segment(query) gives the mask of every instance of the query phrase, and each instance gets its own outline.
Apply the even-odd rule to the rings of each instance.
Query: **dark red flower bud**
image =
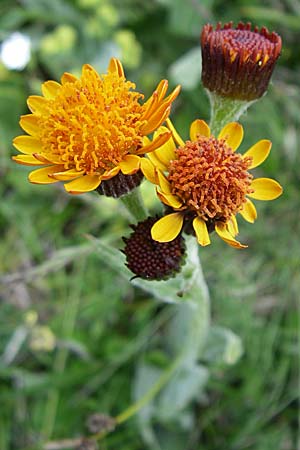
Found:
[[[126,245],[123,251],[126,255],[127,267],[138,277],[149,280],[165,280],[174,276],[180,271],[185,259],[185,245],[183,237],[179,234],[173,241],[161,243],[152,239],[151,234],[151,229],[158,217],[150,217],[136,225],[131,225],[133,231],[129,237],[123,239]]]
[[[234,29],[231,21],[222,27],[219,22],[214,30],[212,24],[206,24],[203,28],[201,35],[202,63],[202,83],[209,90],[221,96],[228,97],[233,99],[250,101],[258,98],[262,96],[266,90],[276,62],[281,52],[282,42],[280,36],[274,32],[270,32],[263,26],[260,31],[256,26],[252,31],[250,23],[245,24],[241,22]]]

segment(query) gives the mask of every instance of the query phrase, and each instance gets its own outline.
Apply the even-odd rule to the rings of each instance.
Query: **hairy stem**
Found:
[[[141,221],[147,218],[148,214],[147,210],[144,204],[139,187],[138,187],[133,190],[127,194],[121,197],[120,198],[123,204],[126,208],[130,216],[130,219],[134,219],[136,221]]]
[[[237,121],[240,117],[248,108],[256,100],[252,101],[236,100],[220,96],[212,92],[207,91],[209,96],[211,107],[211,114],[210,125],[211,131],[214,136],[217,136],[223,127],[228,123],[232,122]]]

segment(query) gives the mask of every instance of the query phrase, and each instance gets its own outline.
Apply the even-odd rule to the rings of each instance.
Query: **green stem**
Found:
[[[233,122],[238,120],[239,118],[255,100],[253,101],[236,100],[221,96],[207,90],[209,96],[211,107],[211,114],[210,125],[211,131],[214,136],[217,136],[223,127],[228,123]]]
[[[137,402],[132,405],[116,417],[117,424],[120,424],[126,421],[134,415],[154,398],[161,390],[166,384],[172,375],[179,366],[182,360],[182,355],[179,355],[171,365],[163,373],[152,387],[152,388],[148,390],[144,396],[140,398]]]
[[[180,348],[184,349],[184,359],[183,364],[186,366],[196,364],[205,344],[210,325],[210,301],[208,289],[204,276],[200,259],[198,254],[199,246],[195,238],[191,236],[186,237],[187,255],[188,253],[187,261],[182,271],[182,301],[176,303],[176,313],[173,320],[170,324],[168,331],[168,339],[176,352],[178,352]],[[176,336],[180,336],[180,341],[176,343]]]
[[[166,385],[171,379],[173,374],[181,368],[189,367],[197,362],[205,343],[210,324],[210,304],[207,286],[204,278],[200,261],[198,255],[198,245],[195,237],[187,237],[186,240],[188,257],[185,265],[181,273],[174,279],[169,280],[164,283],[172,294],[175,303],[176,313],[173,321],[171,321],[171,327],[169,337],[172,342],[173,340],[172,332],[178,332],[178,328],[181,327],[180,335],[185,337],[175,346],[174,350],[177,354],[173,362],[162,374],[150,389],[139,399],[116,417],[115,416],[116,426],[128,420],[136,414],[146,405],[153,400],[156,396]],[[100,440],[110,432],[105,430],[91,436],[90,440]],[[164,300],[163,290],[160,287],[161,300]],[[149,288],[156,283],[148,281]]]
[[[127,421],[137,413],[155,397],[167,383],[170,379],[173,374],[176,370],[181,364],[184,357],[184,353],[181,353],[167,369],[163,373],[156,382],[138,401],[131,405],[121,413],[115,417],[115,422],[117,426]],[[110,431],[104,430],[97,433],[88,437],[89,440],[98,441],[104,438]]]
[[[123,204],[126,208],[129,214],[131,219],[133,219],[137,221],[141,221],[147,218],[148,214],[141,195],[140,188],[138,187],[133,190],[127,194],[121,197],[120,198]]]

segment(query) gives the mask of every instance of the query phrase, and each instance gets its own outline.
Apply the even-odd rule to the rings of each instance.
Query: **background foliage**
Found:
[[[249,244],[249,250],[235,251],[216,238],[212,246],[201,250],[204,269],[211,293],[214,324],[231,329],[243,339],[244,354],[236,365],[221,360],[218,364],[208,362],[211,372],[204,392],[193,406],[197,419],[180,449],[189,450],[243,450],[295,450],[297,443],[297,360],[300,352],[297,342],[297,301],[300,283],[299,198],[300,52],[300,0],[266,0],[262,8],[259,0],[154,0],[146,2],[141,0],[0,0],[0,40],[4,41],[15,30],[30,36],[32,44],[31,60],[22,71],[8,70],[0,61],[0,231],[0,299],[0,449],[40,449],[45,441],[77,436],[86,433],[86,420],[96,411],[116,415],[132,402],[131,388],[137,361],[148,348],[146,358],[160,368],[168,364],[168,356],[154,345],[170,318],[169,312],[108,267],[101,255],[91,249],[86,235],[107,236],[117,248],[122,246],[120,236],[127,233],[127,220],[118,202],[92,194],[75,197],[67,195],[59,185],[44,187],[31,185],[26,181],[27,168],[14,164],[9,158],[14,152],[10,140],[21,132],[18,125],[19,115],[27,113],[26,99],[29,94],[40,94],[40,83],[47,79],[58,79],[65,70],[79,75],[82,64],[88,62],[103,73],[111,56],[121,57],[128,76],[148,96],[161,78],[169,78],[171,85],[182,83],[183,91],[173,110],[173,119],[183,134],[194,117],[209,119],[208,100],[200,84],[200,59],[199,36],[202,25],[207,22],[249,20],[260,26],[265,25],[281,34],[283,41],[283,50],[267,95],[254,105],[241,120],[245,128],[244,150],[259,139],[266,138],[274,142],[271,157],[257,173],[277,178],[284,187],[284,195],[276,201],[258,205],[259,219],[255,225],[241,224],[241,240]],[[103,449],[144,450],[137,421],[132,419],[106,438],[101,444]],[[163,450],[176,449],[181,433],[168,424],[176,440]],[[143,186],[152,212],[157,208],[152,191]]]

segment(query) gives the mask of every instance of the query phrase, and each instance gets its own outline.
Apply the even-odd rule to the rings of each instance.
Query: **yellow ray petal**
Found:
[[[157,172],[158,182],[161,189],[163,193],[168,194],[172,193],[171,192],[171,189],[170,184],[166,177],[164,175],[159,169]]]
[[[248,246],[242,244],[236,240],[234,238],[228,230],[226,224],[220,223],[216,223],[215,228],[215,230],[221,239],[231,246],[235,248],[241,249],[242,248],[247,248]]]
[[[45,82],[42,85],[42,92],[44,97],[48,99],[52,99],[56,97],[61,89],[61,84],[55,81],[50,80]]]
[[[177,132],[170,119],[167,119],[166,122],[168,127],[171,131],[174,139],[177,144],[181,147],[184,147],[185,143],[184,142],[180,136]]]
[[[181,208],[182,204],[182,201],[177,197],[171,194],[167,194],[159,191],[157,189],[157,195],[162,202],[167,205],[173,208],[173,209],[177,209]]]
[[[168,169],[168,167],[163,164],[160,159],[156,156],[156,152],[154,151],[155,152],[148,153],[148,157],[152,163],[155,167],[163,172],[166,172]]]
[[[169,242],[173,240],[177,237],[181,230],[183,223],[184,217],[182,213],[172,213],[158,220],[153,226],[151,230],[151,235],[153,239],[159,242]]]
[[[205,221],[199,217],[196,217],[193,221],[193,227],[196,234],[197,239],[198,243],[202,246],[206,246],[210,244],[210,239],[207,227]]]
[[[166,120],[170,113],[171,107],[164,104],[162,104],[156,111],[139,130],[145,135],[147,135],[151,133],[155,130]]]
[[[158,149],[167,142],[170,138],[171,134],[169,130],[168,130],[164,133],[160,134],[151,141],[148,138],[144,137],[143,141],[144,145],[140,149],[135,152],[137,156],[138,155],[153,152],[153,150]]]
[[[157,157],[156,152],[157,151],[152,151],[154,152],[148,153],[148,157],[149,159],[155,167],[163,172],[167,171],[168,169],[168,167],[161,162],[161,160]]]
[[[197,136],[200,135],[206,137],[210,137],[210,129],[208,125],[204,120],[197,119],[193,121],[190,127],[190,137],[192,141],[196,141],[197,140]]]
[[[144,104],[144,108],[145,108],[142,118],[142,120],[148,120],[157,108],[158,106],[158,95],[157,91],[154,91],[152,95],[149,98]]]
[[[155,150],[155,154],[165,167],[169,166],[170,161],[174,160],[176,157],[175,151],[176,147],[170,131],[168,131],[168,134],[169,138],[164,142],[165,143]],[[154,134],[154,139],[158,136],[155,132]]]
[[[49,177],[55,179],[59,181],[67,181],[72,180],[81,176],[84,174],[84,171],[80,171],[80,172],[73,169],[63,171],[54,173],[49,175]]]
[[[181,85],[177,85],[175,89],[172,91],[170,95],[169,95],[164,99],[164,103],[166,103],[170,104],[176,99],[179,94],[181,90]]]
[[[160,106],[163,106],[163,109],[167,108],[176,98],[181,90],[181,86],[179,84],[171,93],[171,94],[164,99],[167,90],[168,84],[168,80],[162,80],[157,87],[150,98],[144,103],[145,109],[143,116],[144,119],[147,120],[151,117]]]
[[[235,236],[239,234],[238,224],[235,216],[231,216],[230,220],[227,223],[227,228],[231,235],[235,237]]]
[[[248,200],[244,203],[243,208],[240,212],[240,213],[244,219],[250,223],[254,223],[257,217],[257,212],[255,207],[251,200],[247,199]]]
[[[147,136],[143,136],[142,141],[143,146],[145,147],[151,144],[152,142]]]
[[[110,179],[118,174],[120,170],[120,167],[117,166],[110,170],[103,173],[100,178],[102,179],[100,180],[106,180]]]
[[[38,115],[48,114],[48,101],[45,97],[33,95],[28,97],[27,102],[28,106],[32,113],[34,113]]]
[[[40,141],[34,137],[30,136],[22,135],[15,138],[14,137],[13,143],[14,147],[21,152],[25,154],[30,154],[37,153],[42,151],[42,147]]]
[[[31,183],[38,184],[51,184],[57,182],[58,180],[49,177],[49,175],[51,175],[56,172],[63,169],[63,166],[52,165],[54,166],[50,166],[33,171],[29,174],[28,178]]]
[[[282,188],[278,182],[272,179],[266,178],[258,178],[253,180],[250,187],[255,191],[250,194],[246,194],[250,197],[259,200],[272,200],[278,198],[282,193]]]
[[[20,155],[12,156],[12,158],[16,163],[24,165],[33,166],[39,166],[45,164],[37,160],[33,155],[27,154],[24,154]]]
[[[148,158],[141,158],[141,165],[140,167],[144,175],[147,180],[154,184],[158,184],[158,180],[156,168]]]
[[[165,126],[161,126],[154,132],[153,137],[154,139],[161,135],[166,134],[164,133],[168,133],[170,137],[171,135],[171,133],[169,129]]]
[[[219,134],[218,139],[224,139],[227,145],[234,151],[237,149],[242,141],[243,137],[243,126],[236,122],[233,122],[228,124],[223,128]]]
[[[108,72],[116,73],[120,76],[118,77],[124,77],[124,72],[123,67],[121,63],[118,59],[114,58],[111,58],[109,64],[108,68]]]
[[[140,166],[140,157],[135,155],[126,155],[123,159],[119,164],[119,168],[120,167],[123,174],[126,175],[132,174],[138,171],[138,170]]]
[[[94,76],[100,78],[100,76],[99,74],[92,65],[88,64],[84,64],[82,67],[82,76],[84,77],[91,72],[92,72]]]
[[[166,80],[161,80],[158,85],[156,89],[154,90],[157,92],[158,96],[158,102],[161,102],[165,96],[166,93],[168,88],[168,81]]]
[[[64,184],[64,186],[67,192],[71,194],[79,194],[95,190],[99,185],[100,185],[101,181],[100,177],[97,175],[86,175],[81,177],[69,182],[69,183]]]
[[[43,164],[49,164],[47,165],[58,164],[62,164],[62,162],[60,158],[56,155],[55,156],[57,157],[53,157],[53,155],[51,155],[51,160],[50,160],[41,154],[37,153],[33,153],[33,156],[39,161]]]
[[[20,122],[20,125],[24,131],[33,136],[39,135],[38,134],[39,132],[38,117],[33,114],[27,114],[29,115],[25,115],[21,116]]]
[[[77,77],[76,77],[73,75],[67,72],[66,72],[62,75],[61,79],[61,83],[64,84],[69,83],[73,83],[77,81]]]
[[[265,160],[268,156],[270,152],[272,144],[272,142],[268,140],[260,140],[254,145],[250,148],[248,150],[243,156],[243,158],[248,157],[252,157],[252,162],[249,168],[250,169],[251,169],[258,166],[265,161]]]

